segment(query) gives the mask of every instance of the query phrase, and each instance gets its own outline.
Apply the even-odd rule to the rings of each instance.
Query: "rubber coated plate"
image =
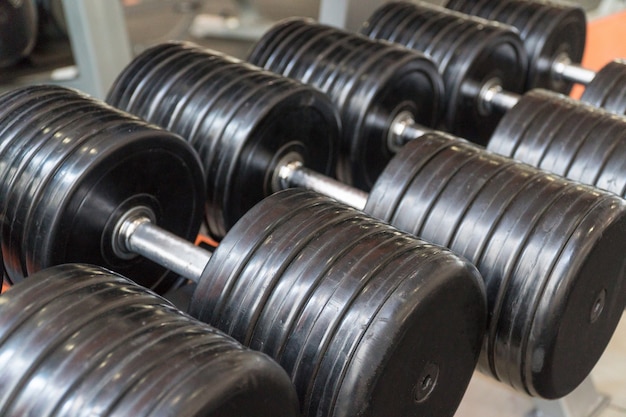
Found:
[[[498,154],[512,157],[518,153],[522,155],[520,158],[530,153],[536,156],[537,146],[537,142],[533,140],[534,146],[526,145],[525,140],[528,135],[532,135],[540,140],[546,138],[538,132],[535,135],[535,129],[541,131],[542,127],[536,128],[535,120],[546,117],[551,118],[553,114],[559,112],[545,111],[553,105],[552,100],[544,100],[542,96],[538,96],[531,93],[527,93],[520,97],[519,101],[502,117],[487,146],[487,149]],[[523,161],[536,166],[538,161],[527,158]],[[554,103],[558,106],[561,103]]]
[[[595,184],[599,188],[609,190],[623,197],[626,197],[626,175],[623,174],[626,172],[626,159],[622,156],[626,151],[626,138],[623,129],[619,134],[620,140],[615,143],[612,151],[609,157],[604,163],[602,170]]]
[[[626,173],[619,159],[624,159],[623,148],[624,139],[622,134],[626,129],[625,121],[601,109],[594,108],[563,96],[541,90],[535,90],[524,95],[513,109],[503,118],[491,140],[488,149],[587,184],[596,186],[623,196]]]
[[[447,109],[444,119],[444,124],[447,130],[483,145],[487,142],[502,114],[498,110],[486,111],[479,103],[481,90],[487,82],[497,82],[505,91],[521,93],[527,64],[527,56],[522,43],[517,34],[502,26],[491,24],[483,19],[474,19],[439,7],[426,4],[414,5],[402,2],[405,22],[402,27],[395,27],[392,35],[382,36],[389,32],[379,27],[393,20],[385,18],[385,13],[397,13],[394,7],[384,6],[375,12],[362,29],[363,33],[374,38],[400,42],[404,45],[428,53],[435,60],[444,79],[447,98]],[[410,20],[426,25],[432,21],[430,36],[420,36],[420,41],[415,43],[411,33],[400,33],[401,29],[408,31],[413,26],[405,21]],[[435,22],[445,24],[445,28],[454,26],[454,30],[446,29],[444,34]],[[428,38],[437,39],[437,42],[425,42]]]
[[[490,333],[481,356],[479,368],[532,395],[553,398],[564,395],[584,379],[604,348],[614,329],[616,311],[622,308],[626,299],[618,289],[623,283],[626,261],[616,253],[623,243],[613,240],[622,233],[626,214],[624,203],[616,196],[553,176],[529,166],[484,151],[467,143],[433,135],[426,142],[416,141],[407,144],[381,176],[381,183],[388,182],[406,162],[418,167],[382,200],[376,185],[366,209],[402,229],[417,233],[434,243],[445,244],[477,265],[486,283],[490,318]],[[587,326],[582,334],[576,328],[575,321],[608,307],[606,317],[600,313],[593,321],[601,324]],[[597,280],[589,275],[595,262],[610,262],[609,274]],[[588,247],[583,243],[593,218],[598,222],[607,234],[592,229],[594,236]],[[606,210],[611,203],[615,205],[606,214],[606,222],[590,215],[588,210]],[[611,307],[603,303],[607,296],[603,289],[613,296]],[[565,259],[581,259],[568,270]],[[581,358],[574,347],[577,343],[585,346]],[[571,206],[581,207],[576,201],[585,201],[587,209],[574,210]],[[599,254],[611,239],[616,246]],[[569,294],[576,294],[579,304],[568,301]],[[467,177],[484,179],[484,181],[464,181]],[[462,163],[458,162],[461,154],[470,159]],[[536,329],[540,329],[543,340],[537,338]],[[465,214],[459,219],[454,210]],[[519,304],[521,298],[529,302]],[[551,346],[549,353],[543,346]]]
[[[543,14],[542,18],[537,20],[533,28],[524,39],[528,51],[531,58],[526,89],[537,88],[545,88],[562,93],[568,94],[573,84],[557,79],[553,74],[552,65],[557,57],[564,54],[574,65],[581,62],[585,46],[587,24],[584,10],[580,7],[562,6],[551,4],[541,3],[537,12]]]
[[[335,416],[378,415],[421,415],[435,409],[453,413],[464,391],[479,350],[481,338],[472,338],[484,330],[481,286],[472,267],[442,248],[424,243],[331,200],[303,190],[287,190],[269,197],[246,214],[218,247],[205,271],[192,305],[192,314],[244,336],[251,346],[271,355],[288,371],[299,393],[303,415],[331,415]],[[248,237],[253,229],[264,231],[252,240]],[[245,239],[245,243],[243,253],[236,250]],[[445,309],[432,308],[435,304],[446,305]],[[217,310],[218,303],[226,307]]]
[[[620,137],[624,130],[624,125],[615,123],[616,124],[601,123],[581,145],[577,154],[577,158],[573,161],[566,174],[567,178],[576,178],[577,180],[586,184],[595,185],[598,178],[604,166],[605,161],[612,156],[615,150],[616,138],[622,139]]]
[[[415,176],[417,176],[428,160],[438,153],[446,149],[454,138],[440,132],[431,132],[419,138],[421,155],[414,155],[411,151],[416,146],[403,147],[399,153],[390,162],[377,181],[368,198],[364,211],[376,218],[382,219],[387,222],[394,216],[396,207],[400,200],[405,198],[407,189]],[[402,229],[410,233],[414,231],[407,229]]]
[[[219,240],[239,218],[260,200],[274,191],[272,183],[277,165],[289,154],[303,162],[307,168],[328,175],[334,173],[338,149],[339,117],[328,99],[315,90],[231,58],[186,43],[158,45],[138,56],[117,79],[108,96],[109,102],[181,135],[194,146],[202,160],[207,181],[207,221],[211,235]],[[136,86],[131,81],[136,71],[145,71],[145,66],[151,66],[151,71],[145,73],[143,82],[132,92],[125,90]],[[171,63],[164,65],[150,58],[154,56]],[[130,102],[121,99],[127,96],[134,97]],[[157,49],[168,52],[164,54],[156,53]]]
[[[94,414],[145,416],[169,412],[188,417],[200,415],[233,416],[299,415],[297,401],[292,385],[283,370],[265,356],[246,349],[229,337],[182,314],[168,303],[127,280],[102,269],[81,265],[67,265],[48,269],[17,285],[2,298],[0,327],[6,330],[5,319],[17,322],[0,340],[0,357],[13,359],[0,372],[3,388],[2,415],[15,415],[24,412],[33,415],[75,415],[87,412]],[[42,293],[43,297],[31,298],[32,293]],[[170,366],[162,367],[164,360]]]
[[[581,98],[581,100],[597,107],[602,107],[614,113],[622,115],[626,115],[626,98],[624,85],[626,85],[626,61],[622,60],[616,60],[604,66],[601,70],[597,72],[595,77],[586,87]]]
[[[302,19],[291,19],[280,23],[262,38],[248,57],[251,62],[267,69],[312,85],[329,95],[340,111],[343,127],[341,159],[338,174],[342,180],[364,190],[369,190],[380,173],[393,154],[388,140],[394,119],[401,113],[409,112],[417,123],[430,127],[437,126],[442,112],[443,82],[434,64],[423,55],[410,53],[403,49],[368,40],[360,36]],[[276,41],[282,36],[281,42]]]
[[[583,9],[575,6],[544,2],[531,2],[524,0],[482,1],[482,2],[462,0],[458,1],[451,0],[446,4],[447,8],[511,25],[518,29],[529,57],[527,79],[524,89],[543,88],[566,94],[571,90],[572,83],[561,80],[555,77],[552,68],[555,59],[561,55],[568,57],[572,63],[577,64],[581,62],[586,40],[586,17]]]
[[[4,145],[0,157],[15,168],[17,176],[7,175],[2,188],[6,190],[3,211],[3,249],[5,258],[12,260],[7,268],[12,280],[17,281],[38,270],[52,265],[82,261],[104,266],[122,272],[142,284],[164,292],[179,279],[144,258],[122,259],[113,253],[111,242],[113,228],[122,214],[135,206],[146,206],[154,211],[157,225],[186,239],[194,239],[201,219],[202,193],[201,169],[193,151],[177,137],[149,126],[77,93],[60,87],[24,87],[25,100],[32,106],[40,102],[47,103],[42,109],[24,107],[18,123],[9,130],[0,127]],[[12,122],[3,117],[2,126]],[[145,282],[146,276],[157,280]],[[40,125],[46,126],[50,130],[40,129]]]

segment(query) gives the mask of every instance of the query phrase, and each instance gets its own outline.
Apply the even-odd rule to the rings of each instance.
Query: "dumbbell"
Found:
[[[526,88],[545,88],[563,93],[568,93],[573,83],[585,84],[586,88],[580,99],[597,107],[601,107],[618,114],[626,114],[626,61],[617,59],[609,63],[596,73],[579,65],[583,55],[586,37],[586,19],[584,10],[577,6],[530,0],[481,1],[471,0],[450,0],[445,6],[450,9],[512,25],[518,29],[529,56],[528,74]]]
[[[469,118],[469,125],[459,122],[452,131],[472,140],[485,144],[503,113],[515,106],[520,98],[518,92],[510,90],[502,81],[512,75],[524,79],[526,74],[527,56],[522,42],[517,33],[512,27],[484,19],[464,14],[426,3],[390,2],[377,9],[363,26],[361,32],[371,38],[388,40],[429,54],[437,62],[445,80],[446,76],[453,81],[461,77],[462,99],[468,101],[483,118]],[[484,76],[479,79],[467,80],[458,75],[460,68],[486,67]],[[491,56],[506,47],[517,52],[511,55],[508,68]]]
[[[626,170],[621,161],[625,156],[618,153],[623,147],[624,138],[620,131],[624,126],[621,120],[608,113],[569,99],[562,95],[542,90],[533,90],[520,97],[503,91],[497,76],[472,89],[479,92],[476,96],[478,104],[490,111],[495,121],[506,111],[505,115],[487,145],[489,149],[521,160],[579,181],[598,186],[623,195]],[[378,9],[364,26],[363,31],[373,37],[393,40],[418,49],[430,47],[427,41],[434,33],[433,28],[442,21],[454,33],[461,26],[470,40],[479,37],[488,21],[429,5],[398,2],[387,4]],[[592,136],[599,134],[603,135],[601,140],[594,140]],[[538,107],[549,111],[537,112]],[[446,49],[441,42],[437,48]],[[577,152],[577,150],[587,150],[590,152]],[[575,111],[577,118],[571,119]],[[575,125],[579,129],[570,129]]]
[[[390,41],[424,53],[435,61],[444,79],[447,97],[446,130],[484,145],[498,122],[504,109],[512,107],[524,90],[524,84],[527,71],[527,53],[517,32],[510,26],[463,14],[430,4],[423,3],[415,4],[407,2],[389,2],[378,8],[363,25],[360,33],[373,39]]]
[[[494,151],[576,180],[611,191],[623,196],[626,191],[626,165],[621,163],[626,157],[626,149],[623,144],[626,123],[609,113],[559,95],[538,90],[527,93],[518,99],[510,94],[495,94],[494,90],[486,89],[485,93],[491,97],[507,97],[517,104],[505,114],[488,143],[487,148]],[[344,103],[341,99],[362,83],[362,79],[353,74],[364,65],[341,58],[347,54],[335,53],[340,58],[331,62],[330,53],[321,54],[313,46],[325,43],[326,51],[340,51],[347,42],[364,45],[360,51],[363,56],[367,56],[367,41],[359,36],[304,20],[288,20],[279,24],[263,36],[252,52],[250,60],[268,69],[309,83],[327,93],[340,108],[344,123],[350,123],[346,115],[363,114],[360,119],[373,121],[378,126],[386,126],[386,136],[380,134],[377,146],[383,162],[409,140],[414,140],[430,130],[426,127],[415,123],[413,119],[414,110],[401,109],[390,123],[382,121],[374,114],[371,118],[356,99],[352,105]],[[336,83],[324,82],[325,77],[312,77],[311,74],[327,74],[329,66],[336,73],[335,78],[345,77],[351,82]],[[371,78],[380,79],[374,70],[364,70]],[[368,158],[361,163],[366,169],[372,158]],[[353,147],[360,148],[358,141],[353,141]],[[577,148],[590,151],[576,152]],[[367,148],[374,142],[370,139]],[[587,120],[584,125],[577,122]],[[405,99],[398,103],[409,101]]]
[[[98,267],[70,264],[46,269],[17,284],[0,297],[0,357],[4,361],[0,373],[0,414],[4,416],[45,415],[151,416],[156,415],[197,416],[298,416],[298,402],[294,388],[285,371],[267,356],[247,349],[230,337],[178,311],[168,302],[125,278]]]
[[[332,125],[322,121],[338,115],[331,104],[326,110],[317,105],[320,114],[311,113],[303,104],[297,104],[287,97],[302,97],[302,86],[258,69],[213,51],[210,61],[201,49],[188,44],[161,44],[134,60],[134,74],[123,81],[129,85],[117,87],[132,90],[146,82],[141,78],[152,69],[158,70],[168,68],[170,72],[188,69],[184,74],[188,86],[179,108],[192,108],[191,102],[202,102],[207,111],[212,110],[222,123],[215,123],[211,132],[190,122],[181,133],[193,142],[200,141],[207,135],[214,137],[226,136],[225,143],[234,142],[245,149],[243,137],[266,135],[269,142],[279,133],[290,136],[301,153],[312,153],[309,162],[319,164],[310,168],[330,174],[334,168],[329,161],[324,167],[319,161],[320,147],[342,146],[337,174],[343,181],[368,191],[393,154],[387,147],[388,124],[393,124],[398,115],[410,112],[417,123],[430,127],[438,125],[442,113],[443,82],[431,60],[418,53],[409,53],[398,47],[380,45],[367,62],[363,62],[364,55],[350,54],[354,59],[354,72],[349,77],[327,74],[326,83],[345,86],[341,109],[343,131],[320,131],[322,125]],[[248,120],[241,122],[242,129],[223,131],[230,117],[236,117],[243,104],[257,108],[257,113],[247,110]],[[147,115],[154,112],[147,104],[168,99],[164,92],[156,87],[141,111]],[[135,97],[129,95],[109,96],[119,106],[137,106]],[[259,176],[242,174],[246,180],[241,182],[241,187],[258,191]],[[299,100],[320,102],[319,94],[311,93]],[[200,152],[202,158],[214,158],[209,145]],[[344,42],[346,51],[353,47],[361,52],[362,46]],[[218,178],[217,164],[207,161],[215,174],[211,178]],[[356,73],[367,81],[357,84],[352,81]],[[209,193],[224,194],[209,183]],[[217,82],[211,87],[204,82],[209,77]],[[176,112],[173,120],[186,116]],[[303,118],[301,112],[309,113],[310,119]],[[206,94],[214,99],[209,104]],[[300,120],[298,125],[292,124],[292,120]],[[313,138],[302,144],[307,136]],[[366,40],[366,46],[374,43]]]
[[[477,146],[442,133],[428,133],[402,147],[387,166],[369,194],[341,184],[308,168],[307,155],[283,154],[278,158],[251,136],[248,146],[256,149],[257,161],[252,157],[219,160],[224,170],[236,172],[249,164],[257,168],[266,166],[261,178],[276,179],[273,184],[266,184],[266,191],[288,187],[306,187],[345,201],[376,217],[387,220],[410,232],[451,248],[477,265],[486,283],[490,321],[479,364],[481,370],[531,395],[553,398],[566,394],[582,381],[596,362],[621,315],[623,304],[625,202],[617,196],[577,184],[501,156],[492,154]],[[245,111],[252,105],[240,100],[241,113],[225,122],[213,115],[215,98],[206,90],[222,82],[231,88],[238,80],[213,78],[202,62],[206,60],[215,65],[216,55],[208,51],[193,50],[194,59],[174,69],[166,52],[151,60],[168,45],[155,47],[134,59],[118,77],[108,95],[109,102],[180,134],[198,149],[211,148],[216,154],[225,137],[206,135],[219,125],[219,132],[235,131],[242,124],[236,119],[250,120]],[[189,126],[203,126],[194,132],[193,138],[184,136]],[[182,64],[185,55],[179,45],[174,54]],[[294,136],[277,134],[288,144]],[[248,92],[259,88],[242,81]],[[265,164],[271,160],[283,160],[281,164]],[[231,188],[225,193],[248,192]],[[205,165],[206,173],[215,168]],[[201,80],[193,74],[205,74]]]
[[[247,346],[266,352],[284,367],[297,388],[302,415],[354,416],[451,415],[457,407],[475,368],[486,323],[485,288],[475,267],[445,249],[424,242],[325,197],[301,190],[284,191],[260,202],[233,227],[212,255],[160,227],[164,225],[195,224],[196,208],[204,192],[201,166],[193,150],[184,140],[87,97],[60,87],[25,87],[0,96],[0,176],[3,254],[14,282],[45,267],[82,259],[114,270],[135,272],[135,279],[150,284],[162,275],[136,277],[151,272],[143,256],[196,282],[190,314],[211,323]],[[54,213],[56,224],[48,218]]]
[[[18,62],[30,53],[35,45],[37,34],[37,11],[33,0],[14,1],[4,0],[0,0],[0,16],[2,19],[0,22],[0,67],[7,67],[13,65]]]

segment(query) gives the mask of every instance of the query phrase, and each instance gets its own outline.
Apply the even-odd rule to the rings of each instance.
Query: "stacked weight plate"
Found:
[[[336,112],[330,103],[318,92],[268,72],[264,72],[218,53],[208,54],[198,48],[172,43],[153,48],[145,52],[119,76],[107,99],[112,104],[181,135],[196,149],[205,167],[207,204],[209,232],[218,239],[251,207],[272,191],[272,173],[278,162],[286,155],[296,151],[302,155],[306,164],[317,171],[333,175],[336,168],[335,159],[339,124]]]
[[[301,190],[287,190],[262,201],[234,226],[221,243],[208,264],[192,300],[190,313],[233,336],[244,344],[272,356],[287,370],[298,391],[303,416],[394,416],[451,415],[459,403],[471,376],[480,347],[485,317],[481,279],[468,264],[441,247],[428,244],[326,198]]]
[[[298,416],[295,392],[285,372],[266,356],[249,350],[220,332],[179,312],[169,303],[126,279],[99,268],[82,265],[66,265],[45,270],[18,284],[0,297],[0,355],[3,365],[0,371],[0,414],[4,416],[141,416],[172,415],[184,417],[201,416]]]
[[[626,196],[626,160],[622,157],[626,152],[626,121],[608,112],[589,106],[581,106],[580,102],[569,99],[556,97],[541,90],[535,90],[525,94],[514,108],[505,115],[489,142],[488,149],[500,154],[508,156],[572,179],[610,191],[622,196]]]
[[[390,128],[397,117],[404,113],[410,114],[415,122],[428,127],[437,127],[445,109],[445,98],[443,81],[434,63],[421,53],[385,43],[370,40],[360,35],[342,31],[304,19],[287,19],[277,24],[262,36],[247,59],[254,64],[312,86],[328,94],[339,110],[343,124],[342,154],[349,156],[347,163],[340,173],[341,180],[368,191],[393,154],[388,145],[388,139]]]
[[[0,208],[4,262],[10,279],[15,282],[34,272],[47,267],[77,260],[110,267],[138,282],[159,291],[165,291],[177,283],[178,279],[162,267],[142,258],[129,259],[113,252],[110,235],[101,230],[112,230],[121,215],[134,206],[145,206],[155,213],[157,223],[171,232],[190,240],[197,235],[202,217],[204,199],[202,173],[197,157],[189,145],[178,137],[80,94],[55,86],[20,88],[2,96],[0,158],[1,195]]]
[[[369,197],[365,211],[404,230],[447,247],[464,256],[478,267],[486,283],[489,314],[488,332],[479,363],[481,370],[522,391],[547,398],[556,398],[571,392],[589,373],[607,344],[621,316],[626,300],[624,289],[626,262],[622,254],[626,241],[626,203],[617,196],[575,183],[503,157],[486,153],[474,145],[447,138],[440,134],[430,134],[406,145],[382,174]]]
[[[500,115],[482,108],[478,99],[482,88],[489,83],[496,83],[506,92],[519,93],[523,91],[527,68],[527,54],[517,32],[509,26],[454,12],[426,3],[390,2],[377,9],[363,26],[361,32],[371,38],[391,41],[422,52],[432,57],[444,78],[447,98],[445,121],[446,130],[484,145],[498,122]]]
[[[517,28],[524,43],[529,59],[525,90],[543,88],[568,94],[573,84],[555,77],[552,68],[553,62],[560,56],[565,56],[573,63],[580,63],[584,52],[586,37],[586,17],[583,9],[566,5],[530,0],[495,0],[489,1],[467,0],[451,0],[446,4],[447,8],[472,15],[509,24]]]
[[[618,59],[609,63],[596,73],[579,65],[584,52],[586,37],[586,19],[584,10],[578,6],[561,4],[544,1],[527,0],[480,1],[474,0],[450,0],[445,7],[465,13],[513,25],[519,30],[529,56],[528,76],[525,89],[543,88],[568,94],[574,81],[586,85],[581,100],[594,106],[604,108],[611,112],[622,115],[626,114],[626,61]]]
[[[603,108],[616,114],[622,115],[626,115],[626,60],[621,59],[617,59],[603,67],[586,87],[581,97],[581,101],[586,102],[594,106]]]

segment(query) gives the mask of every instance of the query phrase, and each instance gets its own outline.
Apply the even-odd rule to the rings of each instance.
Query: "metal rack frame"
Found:
[[[75,88],[101,99],[105,97],[107,91],[117,76],[130,61],[132,57],[130,42],[124,16],[123,8],[119,1],[103,0],[63,0],[63,6],[66,17],[70,42],[76,66],[61,75],[67,74],[67,77],[60,76],[57,69],[57,78],[53,75],[51,82]]]

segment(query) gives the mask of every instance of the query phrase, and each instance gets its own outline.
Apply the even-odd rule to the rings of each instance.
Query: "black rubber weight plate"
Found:
[[[20,123],[5,131],[2,126],[12,122],[3,116],[0,124],[5,152],[0,153],[0,158],[8,163],[18,162],[20,176],[10,184],[2,210],[7,215],[2,219],[4,257],[12,260],[9,272],[12,280],[18,280],[42,268],[69,262],[87,262],[113,269],[159,291],[165,291],[177,281],[177,277],[141,257],[129,260],[119,258],[114,254],[110,243],[112,230],[120,216],[131,208],[142,205],[154,210],[157,225],[183,238],[194,240],[201,220],[203,197],[202,171],[194,151],[178,137],[157,129],[76,92],[59,87],[26,87],[24,91],[28,102],[37,103],[43,95],[49,99],[45,112],[35,111],[21,114]],[[13,152],[25,143],[32,145],[14,159]],[[68,103],[74,104],[76,112],[69,111],[64,107]],[[52,130],[39,129],[42,124]],[[143,281],[149,276],[154,281]]]
[[[554,75],[552,68],[555,59],[562,55],[566,56],[574,65],[581,62],[585,46],[587,24],[584,10],[579,7],[541,3],[537,3],[535,13],[543,15],[533,20],[533,24],[531,28],[523,38],[530,57],[530,61],[526,86],[526,91],[535,88],[544,88],[568,95],[573,83],[557,79]],[[521,0],[512,0],[521,3]],[[512,23],[517,26],[517,22]]]
[[[196,149],[203,163],[207,182],[207,220],[210,233],[216,238],[221,239],[232,225],[257,202],[273,192],[272,183],[275,168],[282,158],[291,153],[298,154],[306,167],[323,174],[334,175],[338,150],[339,116],[328,99],[313,89],[229,57],[188,44],[163,44],[152,48],[136,58],[117,79],[109,94],[108,102],[182,135]],[[146,73],[141,83],[133,83],[136,72]],[[160,65],[153,56],[159,59],[172,61],[171,65]],[[145,66],[150,66],[152,71],[146,72]],[[134,97],[130,101],[123,97]]]
[[[242,317],[249,322],[246,332],[238,331],[252,346],[273,356],[288,370],[299,392],[304,415],[352,416],[361,414],[395,416],[428,414],[437,410],[452,414],[466,388],[479,350],[484,323],[483,292],[473,267],[440,247],[427,244],[324,197],[302,190],[287,190],[269,197],[247,213],[225,238],[207,266],[192,305],[191,313],[225,330],[243,328]],[[226,306],[225,292],[238,308],[217,308],[218,304]],[[251,239],[251,229],[263,231]],[[251,274],[252,268],[263,273]],[[250,292],[249,286],[261,289]],[[252,299],[254,291],[259,299]]]
[[[525,94],[514,108],[507,113],[500,123],[489,144],[488,149],[572,179],[623,195],[626,173],[624,165],[618,161],[626,159],[624,153],[624,136],[622,132],[626,131],[626,121],[608,112],[554,93],[538,89]],[[543,111],[550,107],[550,112]]]
[[[560,55],[565,55],[574,63],[580,63],[584,51],[586,36],[586,18],[582,8],[545,2],[533,2],[525,0],[507,0],[499,1],[491,0],[479,2],[475,1],[458,1],[450,0],[445,7],[455,10],[515,26],[519,31],[529,58],[528,71],[525,90],[536,88],[544,88],[562,93],[568,93],[573,84],[554,78],[552,67],[554,60]]]
[[[498,82],[505,91],[514,92],[522,92],[527,65],[527,56],[521,40],[517,34],[505,27],[492,24],[483,19],[473,18],[438,7],[426,4],[414,4],[400,2],[382,6],[364,25],[362,32],[373,38],[393,41],[429,54],[435,60],[444,79],[447,98],[447,107],[444,123],[447,130],[473,141],[485,145],[502,115],[499,111],[484,112],[478,104],[480,90],[486,82]],[[433,43],[417,42],[412,32],[425,29],[419,29],[408,20],[414,21],[434,32],[429,35],[438,41]],[[386,14],[393,15],[401,5],[404,14],[402,26],[394,26],[392,33],[380,26],[389,25],[394,21],[387,18]],[[454,28],[445,32],[446,36],[439,36],[438,22]]]
[[[0,357],[11,359],[0,372],[3,387],[1,409],[3,415],[49,415],[53,414],[74,415],[89,412],[104,415],[122,415],[145,416],[159,414],[165,410],[178,416],[237,416],[298,415],[297,401],[293,387],[284,371],[266,357],[246,349],[229,337],[182,314],[167,302],[126,279],[99,268],[81,265],[66,265],[41,271],[28,280],[18,284],[2,296],[0,326],[3,331],[0,340]]]
[[[409,52],[401,48],[373,41],[361,36],[319,24],[307,19],[289,19],[278,24],[257,43],[249,58],[251,62],[270,70],[312,85],[329,95],[339,110],[343,122],[342,157],[338,174],[342,180],[368,191],[394,152],[388,148],[388,137],[394,118],[403,112],[410,112],[417,123],[430,127],[438,125],[443,108],[443,82],[433,62],[421,54]]]
[[[615,60],[602,68],[596,75],[589,85],[587,85],[581,97],[581,100],[597,107],[602,107],[611,112],[622,115],[626,115],[626,61],[622,60]]]
[[[536,90],[523,95],[513,108],[506,113],[499,123],[488,144],[487,149],[496,153],[514,158],[535,166],[540,164],[546,151],[550,144],[554,143],[560,129],[569,116],[574,107],[573,101],[563,100],[564,96],[550,93],[541,94]]]
[[[380,183],[386,183],[400,171],[396,168],[407,164],[419,167],[408,174],[411,178],[402,180],[403,186],[380,192],[376,185],[366,209],[404,230],[421,233],[424,238],[439,244],[446,244],[452,235],[451,249],[476,263],[486,282],[491,318],[491,350],[483,351],[481,369],[530,394],[550,398],[565,395],[584,379],[608,342],[625,302],[623,290],[626,262],[619,252],[624,244],[622,236],[626,222],[626,206],[617,196],[551,176],[543,171],[485,152],[470,144],[443,137],[439,139],[442,147],[434,153],[436,136],[430,136],[428,141],[414,141],[406,145],[381,176]],[[456,174],[440,167],[446,166],[445,155],[453,159],[459,152],[474,156]],[[468,207],[462,219],[453,222],[443,218],[451,213],[450,205]],[[502,298],[511,289],[513,299],[529,298],[528,311],[517,310],[516,304]],[[467,190],[467,181],[455,180],[456,176],[489,178],[491,171],[493,180],[473,183],[474,189]],[[516,343],[495,344],[497,334],[512,334]],[[584,210],[569,210],[569,205],[582,200],[587,202]],[[602,311],[591,321],[587,320],[593,307]],[[568,269],[565,259],[577,259]],[[526,281],[532,268],[532,286]],[[523,260],[534,258],[532,266]],[[577,330],[575,323],[586,323]],[[554,230],[567,230],[562,233],[550,233]],[[456,191],[448,187],[466,187]],[[522,294],[516,293],[514,288],[521,288]],[[598,225],[590,228],[588,224],[594,222]],[[441,181],[432,180],[435,174]]]

